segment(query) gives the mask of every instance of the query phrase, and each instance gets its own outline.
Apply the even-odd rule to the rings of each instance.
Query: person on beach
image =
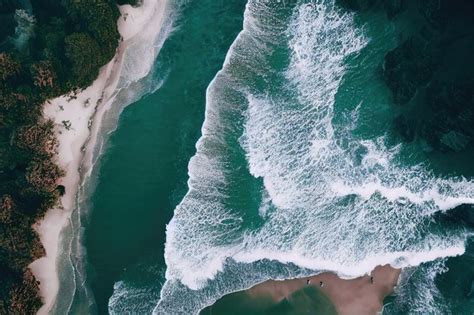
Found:
[[[324,282],[322,281],[320,281],[320,286],[321,288],[324,287]]]
[[[374,284],[374,277],[372,276],[371,275],[370,280],[371,284]]]
[[[307,279],[307,285],[311,284],[310,283],[310,279]]]

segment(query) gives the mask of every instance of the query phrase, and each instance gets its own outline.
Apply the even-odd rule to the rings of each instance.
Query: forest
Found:
[[[39,284],[28,268],[28,264],[46,254],[32,225],[44,216],[45,212],[59,203],[59,197],[66,191],[58,182],[65,172],[56,165],[57,144],[53,122],[44,119],[42,113],[43,105],[50,99],[66,94],[73,94],[90,85],[97,76],[100,68],[113,58],[120,39],[117,27],[117,20],[120,15],[117,4],[139,5],[136,0],[42,0],[0,0],[0,98],[0,310],[0,314],[34,314],[43,304],[38,294]]]

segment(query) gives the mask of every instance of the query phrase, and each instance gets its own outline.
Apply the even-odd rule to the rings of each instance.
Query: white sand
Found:
[[[152,68],[159,47],[154,46],[155,41],[159,34],[168,13],[168,0],[145,0],[140,8],[136,8],[126,5],[120,7],[121,17],[118,22],[118,29],[123,39],[120,43],[116,55],[113,60],[101,68],[99,76],[92,85],[80,93],[73,99],[67,96],[63,96],[45,103],[44,112],[45,117],[53,120],[56,124],[56,131],[59,142],[58,155],[58,163],[66,172],[66,176],[59,182],[66,187],[66,193],[61,199],[61,206],[48,211],[44,219],[34,226],[46,251],[46,256],[35,261],[29,266],[35,276],[40,282],[40,293],[44,304],[37,314],[48,314],[54,305],[59,287],[59,283],[56,265],[60,243],[61,230],[68,224],[72,213],[76,206],[76,198],[79,187],[88,176],[92,168],[92,153],[103,116],[113,103],[121,77],[125,77],[131,81],[136,81],[147,75]],[[133,54],[143,56],[138,62],[127,62],[127,53],[128,49]],[[71,124],[69,130],[64,126],[63,121]]]

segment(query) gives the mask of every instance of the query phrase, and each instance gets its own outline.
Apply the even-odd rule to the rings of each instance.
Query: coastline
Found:
[[[93,164],[92,157],[104,116],[111,107],[119,89],[119,84],[124,73],[129,73],[124,61],[127,57],[127,51],[134,42],[138,41],[150,44],[147,51],[139,53],[153,54],[151,60],[148,64],[143,62],[138,70],[134,68],[134,75],[129,81],[137,81],[149,73],[159,49],[152,45],[160,33],[165,20],[168,6],[168,0],[155,1],[151,0],[144,0],[140,7],[125,5],[119,7],[121,15],[116,25],[122,38],[119,44],[114,58],[106,65],[101,68],[98,77],[91,86],[76,94],[65,95],[49,101],[44,106],[44,117],[54,121],[56,134],[59,144],[58,148],[57,163],[66,173],[59,184],[64,186],[66,192],[61,198],[60,205],[48,211],[42,221],[36,223],[33,227],[38,233],[46,252],[45,256],[31,263],[29,267],[40,284],[40,295],[43,301],[43,305],[37,314],[47,314],[53,308],[59,289],[59,283],[58,272],[56,263],[60,253],[61,232],[70,222],[72,213],[76,208],[78,191],[90,174]]]
[[[289,298],[293,294],[298,291],[309,286],[314,287],[327,296],[334,305],[339,315],[359,315],[378,314],[383,308],[383,302],[386,297],[393,293],[396,286],[397,286],[401,270],[386,265],[376,267],[370,274],[353,279],[341,279],[335,274],[330,272],[326,272],[313,276],[304,278],[284,280],[280,281],[274,280],[270,280],[257,285],[247,290],[246,292],[250,298],[268,297],[277,303]],[[370,277],[373,277],[373,284]],[[320,285],[322,281],[322,288]]]
[[[5,286],[0,301],[0,313],[39,314],[142,313],[171,314],[177,312],[202,314],[209,304],[225,304],[231,311],[240,307],[235,295],[261,308],[307,310],[312,314],[336,315],[335,302],[342,314],[471,313],[474,309],[474,211],[474,132],[468,124],[474,117],[474,81],[468,56],[474,50],[474,38],[469,35],[474,1],[418,1],[352,0],[277,2],[223,1],[180,2],[179,30],[167,42],[145,79],[130,83],[124,75],[146,72],[148,54],[129,45],[140,31],[139,20],[119,34],[117,25],[130,16],[115,3],[133,3],[135,7],[148,0],[122,0],[83,2],[12,0],[2,28],[14,68],[0,93],[18,101],[0,102],[0,128],[8,119],[3,137],[1,181],[8,195],[0,194],[3,261],[1,271]],[[79,81],[83,92],[97,80],[103,84],[80,100],[68,90]],[[143,93],[151,80],[158,91]],[[332,313],[308,306],[330,305]],[[54,167],[50,175],[34,167]],[[132,40],[119,51],[124,37]],[[43,78],[41,70],[55,70]],[[15,46],[26,41],[24,52]],[[59,202],[67,194],[70,204]],[[120,114],[132,100],[139,100]],[[42,139],[32,138],[39,130]],[[49,102],[63,96],[60,103]],[[39,269],[36,278],[30,270]]]

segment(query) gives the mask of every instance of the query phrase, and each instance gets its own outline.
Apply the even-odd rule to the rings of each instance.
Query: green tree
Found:
[[[0,79],[4,81],[13,76],[17,75],[20,71],[20,64],[12,58],[9,54],[5,53],[0,53]]]
[[[72,66],[72,72],[79,87],[85,87],[97,77],[101,65],[99,61],[101,52],[98,42],[88,34],[84,33],[74,33],[66,37],[65,44],[66,55]]]

